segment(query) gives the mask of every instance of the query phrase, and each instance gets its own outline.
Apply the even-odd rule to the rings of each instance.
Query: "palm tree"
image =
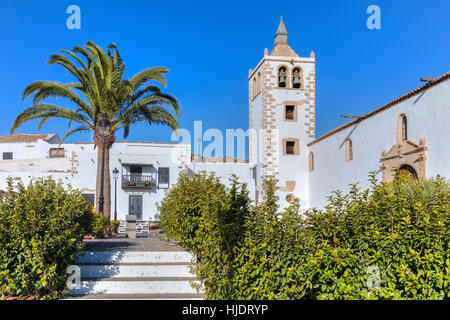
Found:
[[[128,136],[131,125],[144,121],[150,125],[155,124],[165,125],[176,131],[178,127],[177,117],[180,117],[180,109],[177,100],[174,96],[161,91],[160,86],[166,87],[165,75],[169,70],[163,67],[148,68],[138,73],[128,80],[123,78],[125,66],[114,43],[110,44],[107,53],[92,41],[88,41],[84,47],[75,46],[72,51],[60,50],[64,54],[54,54],[50,56],[48,63],[61,65],[72,75],[76,78],[77,82],[63,83],[52,81],[34,81],[24,89],[23,96],[24,100],[33,95],[32,106],[24,110],[17,116],[11,128],[12,135],[22,123],[36,119],[40,119],[39,130],[46,121],[53,118],[61,118],[69,120],[69,128],[74,121],[80,125],[68,131],[62,139],[61,143],[69,136],[77,132],[86,131],[94,132],[95,142],[98,152],[96,190],[97,194],[96,205],[98,209],[98,197],[100,190],[102,139],[99,129],[99,123],[103,116],[111,123],[109,135],[105,137],[105,164],[104,168],[105,194],[104,214],[109,218],[111,205],[110,192],[109,151],[115,140],[116,131],[123,129],[124,139]],[[73,109],[43,102],[48,98],[65,98],[77,106]]]

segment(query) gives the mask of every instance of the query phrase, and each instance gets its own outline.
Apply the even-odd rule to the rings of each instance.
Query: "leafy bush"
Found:
[[[93,213],[93,218],[92,220],[91,227],[89,235],[90,235],[98,239],[102,239],[107,237],[111,232],[110,222],[108,218],[103,214],[99,213]]]
[[[203,280],[203,289],[207,298],[212,299],[450,299],[450,185],[440,177],[429,180],[410,181],[405,177],[388,184],[380,183],[371,175],[371,189],[361,191],[356,184],[352,186],[348,195],[336,190],[330,198],[328,206],[322,210],[301,211],[298,200],[285,210],[279,212],[275,195],[275,184],[268,180],[265,187],[266,201],[252,210],[248,211],[248,199],[245,206],[237,206],[240,223],[235,223],[236,228],[221,227],[219,223],[209,225],[203,232],[192,235],[202,239],[189,240],[196,255],[195,268],[198,278]],[[230,204],[230,191],[226,189],[219,200]],[[185,199],[179,199],[178,216],[182,217]],[[228,247],[222,245],[227,238],[233,239]],[[223,210],[219,216],[227,218],[229,211]],[[203,207],[202,216],[210,216]],[[246,193],[241,190],[242,200]],[[229,204],[223,208],[231,208]]]
[[[175,240],[181,245],[194,251],[194,254],[200,248],[206,236],[212,220],[221,212],[225,209],[226,205],[225,198],[226,194],[226,190],[224,186],[214,174],[207,175],[203,173],[191,175],[184,174],[180,174],[177,185],[171,188],[158,207],[160,214],[160,224],[166,235]]]
[[[86,202],[79,191],[65,188],[49,178],[36,180],[26,187],[20,183],[15,188],[9,177],[7,190],[3,193],[0,205],[0,292],[2,296],[36,296],[40,298],[50,298],[59,296],[64,289],[67,279],[66,270],[69,265],[74,263],[76,254],[82,246],[82,238],[90,232],[92,217],[92,206]]]
[[[110,226],[111,232],[117,233],[118,232],[119,224],[120,226],[120,221],[116,220],[111,220],[110,222]]]
[[[240,184],[234,175],[231,180],[232,184],[231,188],[226,188],[213,173],[209,174],[202,172],[194,175],[181,174],[176,186],[172,187],[159,206],[161,227],[167,236],[175,240],[181,245],[190,250],[196,257],[195,271],[198,277],[209,283],[205,288],[209,295],[216,295],[227,298],[232,287],[228,278],[224,280],[223,276],[227,269],[229,278],[232,274],[232,263],[234,259],[234,249],[243,236],[243,232],[245,217],[249,212],[249,206],[250,202],[245,184]]]

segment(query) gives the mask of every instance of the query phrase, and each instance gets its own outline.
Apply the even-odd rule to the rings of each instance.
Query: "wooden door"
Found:
[[[130,195],[129,198],[129,215],[135,215],[137,220],[142,220],[142,195]]]

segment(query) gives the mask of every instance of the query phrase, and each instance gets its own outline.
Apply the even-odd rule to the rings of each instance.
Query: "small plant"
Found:
[[[135,186],[136,184],[134,181],[130,180],[129,180],[125,183],[129,186]]]
[[[118,232],[119,224],[120,226],[120,221],[116,220],[111,220],[110,223],[111,232],[116,233]]]
[[[99,213],[94,213],[93,216],[93,220],[92,222],[90,235],[98,239],[102,239],[108,237],[108,236],[111,232],[110,222],[107,217],[103,214]]]

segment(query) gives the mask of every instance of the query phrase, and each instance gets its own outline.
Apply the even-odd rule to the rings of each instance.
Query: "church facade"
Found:
[[[257,148],[253,147],[250,140],[250,160],[256,164],[255,196],[257,201],[264,198],[262,183],[266,178],[275,180],[278,188],[277,192],[282,208],[298,197],[306,208],[313,207],[323,207],[332,191],[337,190],[347,191],[349,185],[358,182],[361,187],[368,187],[368,173],[376,171],[385,183],[394,179],[395,170],[412,175],[417,178],[424,178],[439,175],[450,178],[450,148],[448,144],[450,137],[450,71],[416,89],[364,115],[357,117],[319,137],[315,137],[315,55],[313,51],[308,57],[299,57],[288,44],[286,27],[281,19],[275,38],[274,46],[270,54],[266,48],[263,58],[249,74],[249,128],[262,131]],[[257,150],[259,157],[251,150]]]
[[[364,115],[358,117],[316,138],[316,116],[315,55],[312,51],[308,57],[301,57],[290,47],[287,40],[288,34],[282,20],[275,35],[274,46],[270,53],[266,48],[263,57],[248,74],[249,101],[249,161],[238,161],[233,159],[217,160],[197,158],[191,154],[191,144],[118,141],[111,147],[110,160],[111,178],[111,200],[117,198],[117,206],[112,203],[111,218],[117,208],[117,219],[124,220],[127,214],[134,214],[141,220],[158,220],[157,205],[175,182],[180,172],[197,173],[203,171],[213,172],[227,185],[232,174],[236,174],[248,187],[251,196],[257,204],[264,200],[263,184],[266,179],[273,179],[276,183],[280,207],[285,208],[298,197],[305,208],[326,206],[327,197],[335,190],[347,191],[350,184],[359,182],[361,187],[368,187],[368,172],[376,171],[380,179],[386,182],[394,179],[394,169],[418,178],[424,178],[440,175],[450,179],[450,71],[422,86]],[[49,176],[81,190],[88,201],[94,203],[96,186],[97,152],[92,143],[81,142],[70,144],[62,144],[56,135],[25,135],[0,136],[0,189],[6,188],[6,178],[10,177],[25,184],[37,178]]]

